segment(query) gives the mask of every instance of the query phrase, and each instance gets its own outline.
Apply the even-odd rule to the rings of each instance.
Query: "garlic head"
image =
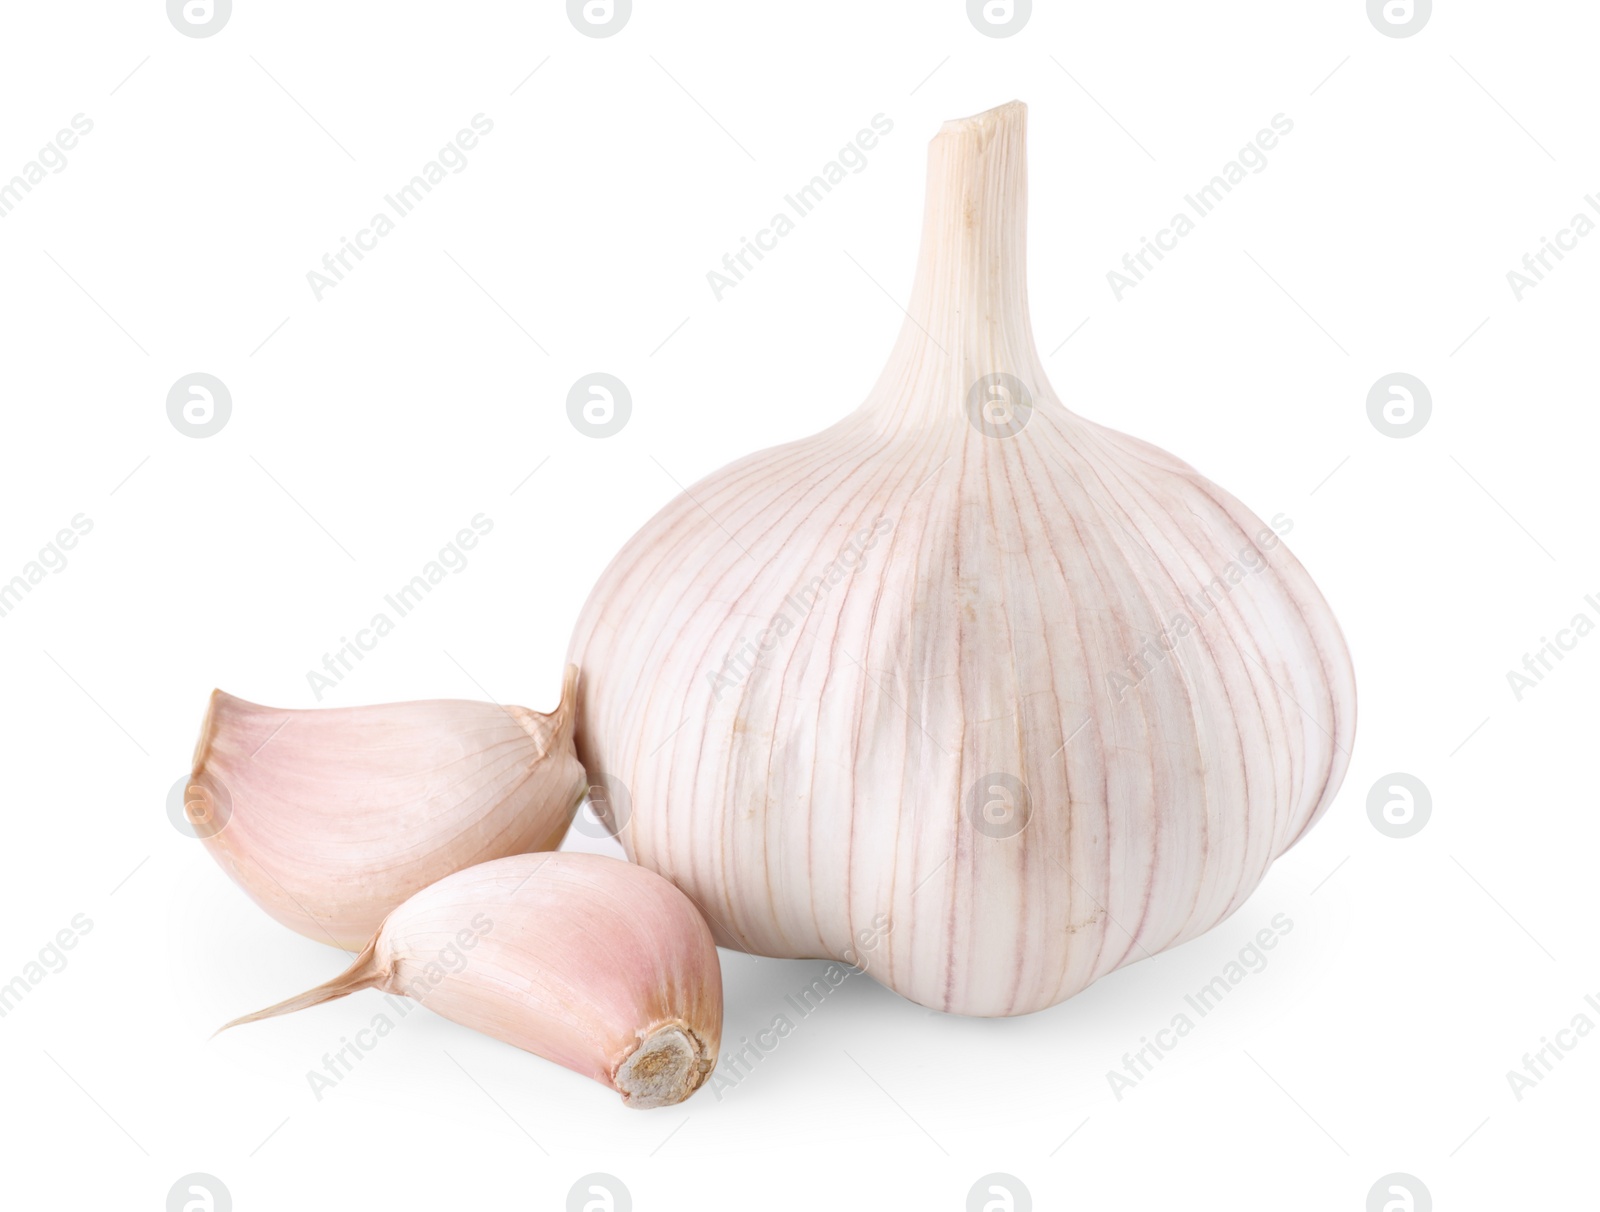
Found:
[[[859,931],[883,914],[890,927],[867,971],[918,1004],[967,1015],[1017,1015],[1055,1005],[1121,965],[1196,937],[1237,910],[1275,860],[1328,809],[1347,767],[1355,717],[1354,673],[1333,613],[1273,527],[1176,457],[1069,411],[1052,391],[1032,337],[1025,282],[1025,107],[1015,103],[944,126],[930,146],[921,257],[905,325],[878,381],[857,411],[813,437],[746,457],[702,480],[648,521],[603,574],[578,620],[569,655],[583,670],[575,741],[592,783],[626,787],[630,812],[617,831],[631,858],[671,879],[701,907],[720,943],[767,956],[847,958]]]

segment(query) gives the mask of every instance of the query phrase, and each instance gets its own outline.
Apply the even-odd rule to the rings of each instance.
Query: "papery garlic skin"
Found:
[[[721,975],[717,953],[708,926],[683,894],[659,876],[618,859],[579,853],[516,855],[471,867],[439,881],[397,907],[346,973],[304,994],[230,1023],[228,1027],[288,1013],[371,987],[412,997],[448,1019],[556,1062],[617,1090],[630,1107],[647,1108],[681,1102],[703,1083],[715,1064],[722,1023]]]
[[[1266,523],[1176,457],[1068,412],[1051,390],[1032,338],[1025,287],[1025,107],[1016,103],[945,126],[931,144],[922,254],[907,320],[883,374],[858,411],[814,437],[746,457],[699,482],[645,525],[604,572],[582,613],[569,652],[582,669],[576,744],[593,782],[626,786],[631,812],[618,833],[631,858],[678,883],[706,914],[720,943],[768,956],[851,958],[851,939],[881,912],[891,925],[868,971],[923,1006],[970,1015],[1016,1015],[1055,1005],[1121,965],[1191,939],[1229,916],[1331,802],[1347,767],[1355,717],[1354,673],[1338,626],[1314,584]],[[1032,405],[1006,409],[985,375],[1024,385]]]
[[[568,667],[560,706],[551,714],[489,703],[444,700],[334,709],[286,710],[257,706],[216,690],[204,721],[185,798],[185,811],[218,863],[269,915],[305,936],[350,949],[364,945],[389,911],[415,892],[464,867],[503,856],[557,847],[588,785],[571,741],[577,669]]]

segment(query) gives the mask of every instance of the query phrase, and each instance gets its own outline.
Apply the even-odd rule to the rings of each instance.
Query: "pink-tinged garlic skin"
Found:
[[[413,896],[391,914],[348,971],[328,983],[228,1026],[299,1010],[369,987],[414,998],[447,1019],[551,1060],[617,1090],[630,1107],[647,1108],[680,1102],[699,1088],[714,1067],[722,1023],[721,973],[716,947],[704,920],[682,892],[660,876],[618,859],[578,853],[522,854],[487,862],[453,874]]]
[[[686,896],[661,876],[620,860],[577,852],[504,858],[457,873],[412,898],[391,915],[379,936],[377,962],[392,973],[385,986],[399,993],[437,978],[424,1003],[442,1016],[556,1062],[621,1091],[632,1106],[661,1105],[618,1084],[618,1072],[647,1039],[670,1049],[675,1030],[689,1041],[693,1055],[669,1101],[681,1101],[705,1080],[715,1062],[722,1022],[721,968],[709,928]],[[435,971],[441,949],[484,922],[489,923],[459,974]]]
[[[1199,935],[1239,908],[1273,862],[1329,807],[1347,767],[1355,720],[1355,683],[1346,645],[1323,596],[1267,523],[1173,455],[1070,413],[1053,394],[1031,335],[1025,280],[1025,108],[1017,103],[945,126],[931,144],[922,255],[906,322],[885,371],[858,411],[814,437],[744,458],[704,479],[646,523],[603,574],[578,621],[569,658],[582,666],[576,746],[593,782],[620,782],[632,808],[618,835],[632,859],[672,879],[704,909],[720,943],[767,956],[852,958],[856,941],[880,913],[890,926],[866,966],[874,977],[921,1005],[968,1015],[1020,1015],[1057,1004],[1118,967]],[[1027,422],[1006,437],[984,432],[968,412],[974,381],[992,372],[1016,376],[1032,390]],[[1005,837],[974,827],[975,808],[999,796],[993,775],[1012,776],[1026,791],[1026,825]],[[1196,625],[1162,658],[1145,646],[1186,613]]]
[[[571,742],[575,670],[569,671],[561,705],[551,714],[470,701],[434,701],[316,710],[283,710],[259,706],[216,691],[204,722],[186,797],[186,809],[218,863],[269,915],[305,936],[347,948],[361,947],[388,913],[412,894],[457,870],[497,857],[558,847],[584,794],[586,779]]]

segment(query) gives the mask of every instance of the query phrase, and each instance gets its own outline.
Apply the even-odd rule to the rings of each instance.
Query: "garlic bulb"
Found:
[[[578,853],[521,854],[469,867],[426,888],[395,908],[347,972],[305,993],[229,1023],[223,1029],[299,1010],[370,987],[411,997],[448,1019],[556,1062],[617,1090],[630,1107],[645,1108],[681,1102],[703,1083],[714,1065],[721,1032],[722,1004],[719,960],[707,925],[683,894],[659,876],[617,859]]]
[[[216,690],[203,725],[185,798],[185,813],[221,866],[270,915],[303,935],[348,948],[362,946],[396,904],[448,874],[485,860],[558,846],[584,794],[587,782],[573,750],[572,729],[577,669],[568,667],[560,706],[547,716],[524,708],[465,701],[432,701],[337,709],[281,710],[254,705]]]
[[[583,668],[576,741],[592,783],[626,787],[631,811],[618,833],[631,858],[675,881],[705,912],[719,943],[769,956],[846,958],[853,936],[881,912],[891,925],[870,973],[918,1004],[968,1015],[1019,1015],[1057,1004],[1121,965],[1197,936],[1235,911],[1285,850],[1329,807],[1347,766],[1354,725],[1354,678],[1345,645],[1329,607],[1273,528],[1174,456],[1067,411],[1051,390],[1032,337],[1025,287],[1025,106],[1016,103],[945,125],[931,144],[921,256],[906,323],[878,383],[857,411],[814,437],[749,456],[707,477],[651,519],[604,572],[582,613],[569,654]]]

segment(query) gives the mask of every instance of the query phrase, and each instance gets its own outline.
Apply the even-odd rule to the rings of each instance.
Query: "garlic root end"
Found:
[[[656,1025],[642,1040],[638,1047],[619,1064],[612,1080],[627,1107],[646,1109],[682,1102],[703,1084],[714,1066],[715,1058],[708,1054],[704,1042],[686,1023],[676,1020]]]

